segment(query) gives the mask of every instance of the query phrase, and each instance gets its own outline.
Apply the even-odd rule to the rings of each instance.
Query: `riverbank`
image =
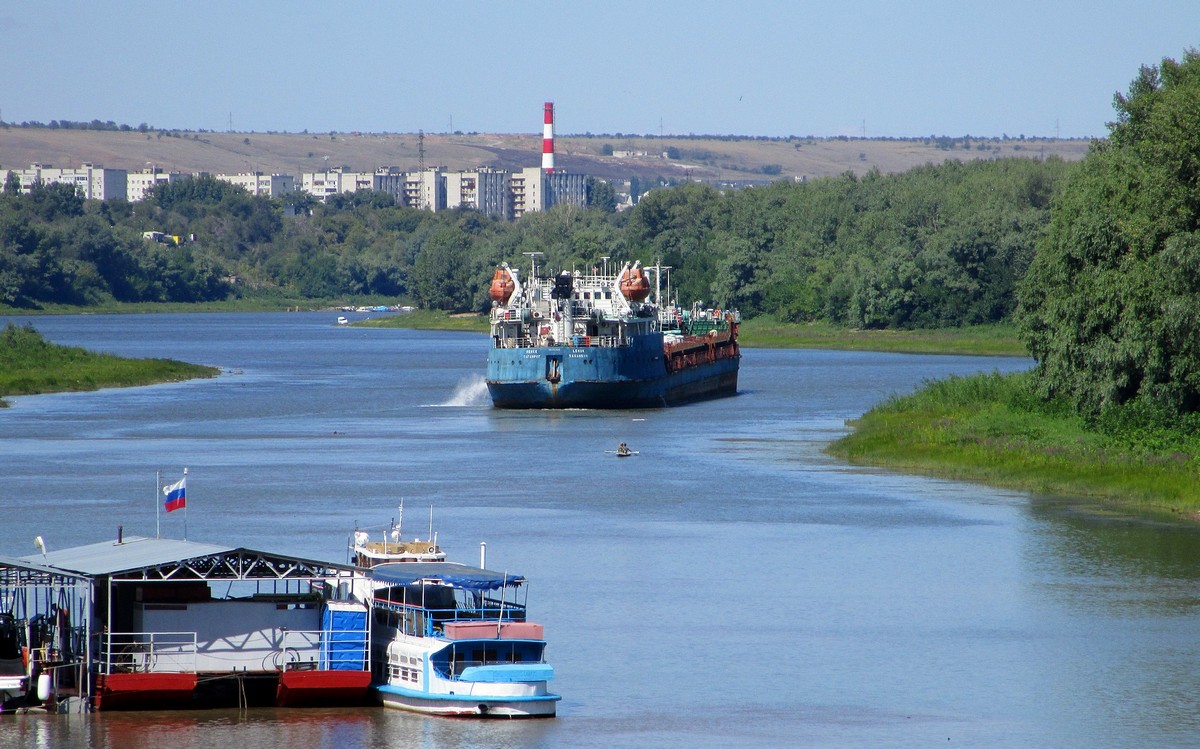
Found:
[[[824,323],[781,323],[768,316],[742,322],[738,339],[742,346],[752,348],[810,348],[928,354],[996,356],[1024,356],[1028,353],[1017,335],[1015,327],[1008,325],[973,326],[964,328],[927,330],[857,330],[839,327]],[[486,333],[488,329],[488,317],[477,314],[452,314],[429,310],[417,310],[408,314],[376,318],[354,323],[358,326],[371,327],[452,330]]]
[[[163,359],[129,359],[107,354],[91,352],[83,348],[58,345],[48,342],[30,326],[18,326],[10,323],[0,334],[0,407],[5,407],[4,396],[27,395],[73,391],[88,391],[108,387],[129,387],[215,376],[220,372],[217,368]]]
[[[1028,356],[1027,349],[1018,337],[1015,325],[986,325],[957,328],[907,330],[863,330],[840,327],[825,323],[782,323],[764,316],[742,322],[738,341],[744,346],[754,348],[810,348],[928,354],[996,356]]]
[[[1200,519],[1200,437],[1157,426],[1123,423],[1089,424],[1066,403],[1041,403],[1031,392],[1027,373],[1008,375],[988,374],[932,382],[911,395],[889,399],[851,423],[855,432],[829,445],[828,452],[849,462],[1021,490],[1039,494],[1086,497],[1140,512],[1162,513],[1195,521]]]

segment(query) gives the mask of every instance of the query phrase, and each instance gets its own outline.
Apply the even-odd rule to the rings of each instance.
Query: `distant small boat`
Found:
[[[349,325],[349,320],[344,316],[339,316],[337,319],[337,325]]]
[[[627,457],[639,454],[639,451],[632,450],[626,445],[628,444],[622,442],[615,451],[607,451],[605,452],[615,453],[617,457]]]

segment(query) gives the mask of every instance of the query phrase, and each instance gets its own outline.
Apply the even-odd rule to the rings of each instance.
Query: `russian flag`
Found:
[[[178,482],[164,487],[163,492],[166,498],[164,502],[165,510],[169,512],[186,507],[186,476]]]

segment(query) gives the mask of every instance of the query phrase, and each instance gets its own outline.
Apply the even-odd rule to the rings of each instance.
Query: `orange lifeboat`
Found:
[[[621,293],[627,300],[639,302],[643,301],[648,297],[650,290],[650,284],[643,270],[638,264],[631,268],[625,269],[618,280],[618,286]]]
[[[506,305],[515,288],[515,283],[509,270],[505,268],[496,268],[490,287],[490,298],[500,305]]]

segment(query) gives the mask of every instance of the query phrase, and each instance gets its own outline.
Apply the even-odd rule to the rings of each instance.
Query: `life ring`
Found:
[[[429,553],[433,553],[437,551],[436,546],[430,545],[432,546],[427,547],[427,552]]]

